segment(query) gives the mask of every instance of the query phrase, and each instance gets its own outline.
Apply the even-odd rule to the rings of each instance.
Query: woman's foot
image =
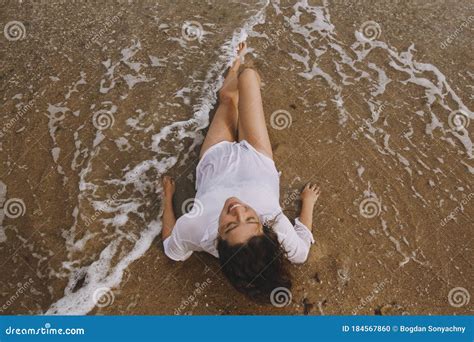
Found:
[[[167,175],[164,175],[161,180],[161,184],[163,189],[163,195],[166,197],[172,197],[175,191],[175,182],[173,178]],[[158,190],[159,190],[158,186],[157,189]]]
[[[242,62],[243,62],[244,56],[246,53],[246,46],[247,48],[246,42],[240,42],[237,49],[237,56],[233,63],[233,64],[229,71],[235,72],[237,73],[239,69]]]
[[[219,97],[220,103],[230,103],[236,107],[238,103],[238,71],[240,67],[242,58],[246,51],[246,42],[241,42],[238,47],[237,56],[232,65],[229,69],[222,86],[219,92]]]

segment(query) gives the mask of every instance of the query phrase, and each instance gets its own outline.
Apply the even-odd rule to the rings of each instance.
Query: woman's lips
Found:
[[[228,213],[234,208],[239,205],[243,205],[239,199],[235,197],[232,197],[228,199],[226,205],[227,203],[227,213]]]

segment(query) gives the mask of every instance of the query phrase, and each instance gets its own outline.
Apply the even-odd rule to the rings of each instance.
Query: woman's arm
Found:
[[[164,176],[162,181],[164,194],[163,201],[164,206],[162,218],[162,239],[163,241],[170,236],[173,229],[176,223],[176,219],[174,214],[173,205],[172,201],[175,190],[175,184],[173,179],[169,176]]]
[[[273,228],[279,236],[279,240],[287,253],[287,257],[290,262],[295,264],[299,264],[303,263],[307,260],[311,246],[314,242],[313,233],[309,230],[312,230],[312,219],[314,206],[319,196],[320,192],[316,185],[307,184],[301,194],[302,206],[299,218],[296,218],[294,228],[287,217],[283,214],[273,226]]]
[[[313,184],[308,183],[305,187],[301,194],[302,204],[300,216],[300,220],[308,229],[312,230],[312,224],[313,212],[314,206],[320,194],[320,188]]]

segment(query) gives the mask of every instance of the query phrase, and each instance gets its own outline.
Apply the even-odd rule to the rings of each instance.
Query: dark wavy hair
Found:
[[[247,242],[239,244],[232,245],[218,236],[217,247],[221,268],[223,273],[233,286],[240,292],[245,294],[255,301],[264,302],[269,302],[272,290],[278,287],[284,287],[290,290],[292,285],[291,276],[288,270],[289,263],[286,257],[286,253],[278,240],[277,234],[273,230],[271,226],[267,224],[263,224],[263,234],[250,238]]]

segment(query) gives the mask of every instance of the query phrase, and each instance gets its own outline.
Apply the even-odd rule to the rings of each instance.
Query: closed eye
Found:
[[[258,219],[254,217],[250,217],[246,219],[246,223],[259,223]]]
[[[236,228],[238,225],[238,223],[236,222],[229,222],[231,223],[227,224],[224,232],[227,233],[232,230]]]
[[[226,225],[224,233],[226,233],[226,234],[239,226],[240,225],[236,222],[231,222]],[[255,224],[259,224],[259,220],[257,218],[253,217],[248,217],[245,222],[248,223]]]

